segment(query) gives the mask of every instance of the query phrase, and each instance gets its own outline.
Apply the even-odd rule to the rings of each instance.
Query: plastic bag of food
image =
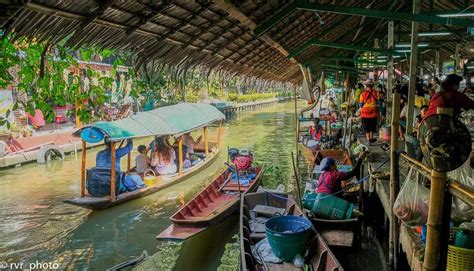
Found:
[[[409,172],[397,197],[393,207],[393,212],[401,221],[410,226],[421,225],[426,224],[428,215],[429,197],[429,189],[419,184],[420,174],[412,168],[410,168]]]
[[[469,188],[474,189],[474,181],[473,168],[471,167],[469,159],[462,166],[455,170],[448,173],[448,177]],[[468,221],[474,219],[474,208],[470,208],[470,206],[458,198],[454,197],[453,198],[452,214],[451,216],[453,220],[460,221]]]

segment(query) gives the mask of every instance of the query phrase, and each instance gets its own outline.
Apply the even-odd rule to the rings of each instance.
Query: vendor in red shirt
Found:
[[[453,117],[457,117],[461,113],[461,109],[469,110],[474,108],[474,101],[472,100],[466,95],[458,91],[460,83],[463,79],[462,77],[455,74],[449,74],[446,78],[441,84],[441,91],[434,94],[430,101],[428,110],[426,113],[424,118],[426,118],[437,113],[437,108],[453,108]]]
[[[327,157],[322,160],[320,164],[320,170],[323,171],[318,180],[318,184],[317,193],[323,193],[331,195],[338,192],[342,190],[341,182],[353,177],[359,172],[363,159],[366,157],[367,153],[362,151],[359,155],[359,158],[357,162],[350,172],[340,172],[337,168],[336,161],[332,158]]]

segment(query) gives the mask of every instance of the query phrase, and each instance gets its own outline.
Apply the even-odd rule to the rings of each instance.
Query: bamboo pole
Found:
[[[474,208],[474,192],[470,189],[465,186],[460,184],[455,180],[448,178],[447,181],[448,181],[449,191],[452,195],[457,197],[463,201],[470,206]],[[425,165],[414,159],[410,157],[405,153],[401,153],[400,156],[409,162],[417,168],[424,176],[429,178],[431,173],[431,169]]]
[[[183,172],[183,136],[180,136],[178,142],[178,149],[179,155],[178,153],[179,161],[179,168],[178,170],[179,176],[182,176]]]
[[[441,239],[441,229],[443,212],[444,196],[446,185],[447,173],[433,170],[431,172],[431,182],[429,204],[427,227],[426,247],[423,265],[423,270],[436,270],[438,265]]]
[[[208,127],[206,127],[208,126],[204,127],[204,136],[205,152],[206,158],[208,158],[209,149],[208,146]]]
[[[75,114],[76,124],[76,128],[80,128],[83,127],[83,124],[79,117],[78,112],[82,107],[82,106],[77,98],[75,100]],[[81,93],[82,89],[81,91],[80,76],[80,70],[79,68],[75,68],[74,71],[75,74],[79,79],[78,93]]]
[[[82,154],[81,173],[81,191],[80,196],[83,197],[85,196],[85,192],[86,188],[85,189],[86,183],[86,143],[83,139],[82,142]]]
[[[111,142],[111,163],[110,188],[110,201],[113,202],[115,201],[115,162],[116,158],[115,147],[115,142]]]
[[[217,147],[220,148],[222,143],[222,134],[223,126],[222,128],[223,122],[224,121],[220,121],[219,123],[217,138]]]
[[[393,57],[394,56],[390,55],[387,64],[387,68],[388,72],[387,77],[387,94],[393,89],[394,66],[393,60]],[[394,46],[394,21],[389,21],[388,24],[388,37],[387,48],[388,50],[392,50]],[[389,111],[386,117],[387,117],[387,121],[392,118],[391,117],[391,113],[389,109],[388,111]],[[389,104],[392,100],[390,95],[387,95],[387,98]]]
[[[409,74],[410,72],[409,87],[407,108],[406,125],[406,133],[409,135],[413,135],[414,112],[415,92],[415,83],[417,70],[418,50],[417,45],[418,47],[418,35],[419,23],[414,21],[412,22],[411,39],[411,46],[410,65]],[[413,0],[413,13],[415,14],[419,13],[421,4],[420,5],[420,0]]]
[[[296,159],[296,170],[295,174],[298,174],[299,164],[298,154],[299,154],[298,146],[299,138],[299,126],[300,126],[297,108],[297,89],[295,84],[294,91],[294,103],[295,121],[295,141]]]
[[[392,103],[391,134],[391,153],[390,160],[391,158],[390,171],[390,192],[389,196],[390,202],[390,220],[389,243],[389,261],[392,266],[396,268],[397,259],[397,255],[399,226],[395,215],[392,210],[397,196],[399,191],[399,181],[398,177],[399,175],[398,158],[399,140],[398,142],[399,135],[398,131],[399,127],[400,103],[400,93],[394,92],[392,96]]]

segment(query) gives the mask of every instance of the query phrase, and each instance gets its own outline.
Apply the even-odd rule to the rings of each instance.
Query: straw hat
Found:
[[[373,80],[371,79],[369,79],[365,81],[364,84],[366,87],[369,86],[373,86],[374,84]]]

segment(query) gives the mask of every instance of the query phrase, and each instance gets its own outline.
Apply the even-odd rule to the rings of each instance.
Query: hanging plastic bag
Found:
[[[473,176],[474,171],[470,165],[470,159],[468,159],[462,166],[455,170],[448,173],[448,177],[465,186],[471,189],[474,189],[474,174]],[[474,208],[472,208],[467,204],[457,197],[453,197],[452,213],[451,218],[457,221],[469,221],[474,219]]]
[[[421,225],[426,224],[428,215],[429,197],[429,189],[419,184],[420,174],[411,167],[409,172],[397,197],[393,207],[393,212],[401,221],[410,226]]]

